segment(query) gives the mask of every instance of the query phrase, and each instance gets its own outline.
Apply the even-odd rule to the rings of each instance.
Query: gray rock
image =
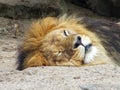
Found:
[[[110,0],[112,1],[114,6],[116,7],[120,7],[120,0]]]
[[[0,0],[0,16],[2,16],[12,18],[18,19],[21,18],[37,18],[47,16],[56,16],[65,11],[64,7],[65,5],[64,0],[58,0],[60,1],[52,0]]]
[[[73,0],[75,1],[71,0],[71,2],[75,3],[74,4],[88,8],[101,15],[108,16],[120,17],[120,0]]]

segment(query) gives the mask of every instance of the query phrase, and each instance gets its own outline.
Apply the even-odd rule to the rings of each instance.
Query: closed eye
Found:
[[[62,54],[62,52],[60,51],[53,53],[57,56],[63,55]]]
[[[69,32],[66,30],[64,30],[64,35],[67,36],[69,35]]]

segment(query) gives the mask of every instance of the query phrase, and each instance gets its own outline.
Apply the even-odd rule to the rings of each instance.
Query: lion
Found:
[[[29,67],[46,66],[86,66],[93,65],[106,64],[111,63],[111,60],[103,46],[100,40],[94,32],[89,31],[84,25],[80,23],[80,19],[73,16],[68,16],[64,15],[60,17],[47,17],[37,21],[32,24],[30,28],[25,34],[25,38],[22,44],[20,45],[19,49],[18,62],[17,60],[18,64],[17,70],[22,70]]]

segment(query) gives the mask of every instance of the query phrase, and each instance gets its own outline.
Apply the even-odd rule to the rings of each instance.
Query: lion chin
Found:
[[[83,66],[111,63],[111,61],[106,52],[100,41],[96,35],[92,32],[91,32],[83,25],[79,23],[81,21],[77,18],[73,17],[72,16],[68,17],[64,15],[58,18],[52,17],[47,17],[41,20],[39,20],[33,23],[31,26],[30,30],[28,30],[25,34],[25,39],[19,48],[18,62],[18,66],[17,68],[18,70],[22,70],[29,67],[44,66]]]

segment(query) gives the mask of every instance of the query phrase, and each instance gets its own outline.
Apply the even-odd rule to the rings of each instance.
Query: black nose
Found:
[[[81,43],[81,37],[79,36],[77,36],[77,40],[74,45],[74,48],[76,48],[80,45],[84,45]]]
[[[77,48],[81,45],[85,47],[85,51],[88,51],[92,45],[91,43],[87,45],[86,46],[82,44],[81,39],[81,37],[79,36],[77,36],[77,40],[75,44],[74,43],[74,48]]]

